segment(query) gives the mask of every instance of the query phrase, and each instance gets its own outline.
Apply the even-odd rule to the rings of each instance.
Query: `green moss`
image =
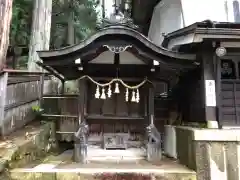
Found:
[[[7,151],[7,153],[0,160],[0,172],[4,170],[5,168],[9,168],[10,169],[23,167],[35,161],[41,161],[45,157],[51,154],[52,154],[51,147],[50,149],[47,147],[51,146],[50,142],[51,136],[50,129],[51,131],[51,122],[49,122],[42,125],[39,132],[35,135],[34,135],[28,140],[22,140],[27,142],[25,142],[17,147],[13,147]],[[21,135],[24,137],[25,135],[26,134]]]

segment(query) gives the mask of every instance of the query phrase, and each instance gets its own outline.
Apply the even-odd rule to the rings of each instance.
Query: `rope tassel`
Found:
[[[119,84],[117,82],[115,85],[115,89],[114,93],[120,93],[119,86]]]
[[[140,97],[139,90],[137,88],[136,98],[136,102],[139,103],[140,99]]]
[[[137,104],[140,100],[139,88],[145,84],[147,82],[153,83],[146,78],[140,83],[138,85],[132,86],[127,85],[124,81],[118,78],[112,79],[110,82],[106,83],[99,83],[91,78],[91,77],[86,75],[81,77],[77,80],[80,80],[86,78],[90,80],[92,82],[97,85],[95,96],[95,98],[100,99],[98,98],[105,99],[106,99],[105,88],[108,87],[107,97],[108,95],[109,99],[112,95],[112,91],[111,86],[114,82],[115,84],[115,88],[114,93],[120,93],[119,84],[120,83],[126,88],[126,92],[125,97],[126,102],[130,101],[129,100],[129,90],[132,90],[132,95],[131,102],[137,102]],[[100,92],[100,88],[102,88],[102,91],[100,95]]]
[[[132,92],[132,95],[131,102],[136,102],[135,93],[134,89]]]
[[[102,90],[101,99],[106,99],[105,89],[103,87]]]
[[[126,92],[125,97],[126,102],[128,102],[129,98],[129,93],[128,88],[126,88]]]
[[[107,93],[109,98],[110,98],[112,94],[111,85],[109,85],[108,92],[109,93]]]
[[[97,86],[95,96],[96,99],[99,99],[100,95],[99,88],[99,86]]]

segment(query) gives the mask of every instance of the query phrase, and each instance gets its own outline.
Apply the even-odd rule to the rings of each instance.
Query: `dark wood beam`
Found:
[[[114,56],[114,64],[116,72],[116,77],[120,76],[119,75],[120,59],[120,54],[119,53],[115,53]]]
[[[77,67],[72,66],[68,66],[68,68],[61,66],[63,67],[57,66],[56,69],[59,73],[60,72],[65,75],[65,79],[77,79],[81,76],[86,75],[88,75],[92,77],[99,77],[112,78],[117,76],[116,74],[116,70],[114,66],[115,65],[95,64],[89,64],[89,67],[85,66],[84,70],[83,71],[79,71]],[[156,79],[164,81],[169,81],[170,78],[177,75],[175,74],[178,72],[173,71],[169,71],[162,69],[157,70],[154,72],[150,72],[150,67],[145,65],[120,65],[119,70],[119,77],[122,78],[138,78],[142,79],[145,77],[149,77],[151,81],[152,80]]]
[[[148,102],[148,116],[149,114],[148,118],[149,122],[148,121],[149,125],[151,122],[150,121],[152,116],[154,119],[154,89],[152,86],[150,89],[149,87]]]
[[[203,80],[202,84],[204,88],[203,89],[204,98],[205,102],[205,120],[208,121],[217,121],[216,110],[216,104],[208,104],[207,102],[209,101],[208,98],[215,102],[216,103],[216,99],[212,99],[213,97],[208,97],[207,91],[207,84],[208,80],[211,80],[215,82],[214,62],[213,61],[214,55],[215,55],[213,46],[212,45],[211,40],[210,42],[206,42],[201,45],[199,53],[199,58],[203,59],[202,60],[202,68]],[[217,92],[211,92],[215,94],[215,98],[216,98],[216,93]],[[214,82],[213,86],[216,86],[216,85]],[[214,91],[217,89],[214,87]]]
[[[39,61],[40,62],[35,62],[40,66],[44,68],[44,69],[48,71],[53,75],[62,81],[62,82],[65,81],[64,76],[56,71],[56,70],[51,67],[47,66]]]
[[[80,79],[79,82],[79,98],[78,102],[79,106],[78,109],[78,113],[79,131],[78,129],[79,134],[75,136],[74,149],[74,158],[75,162],[82,163],[86,163],[87,153],[87,141],[85,136],[86,134],[82,132],[80,128],[84,128],[83,125],[86,125],[86,121],[84,111],[85,113],[86,103],[87,91],[86,79]]]

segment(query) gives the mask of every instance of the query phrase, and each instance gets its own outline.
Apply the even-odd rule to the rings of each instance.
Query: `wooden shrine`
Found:
[[[59,114],[54,116],[49,112],[44,116],[55,118],[56,126],[56,133],[60,135],[57,140],[62,141],[74,141],[74,153],[75,161],[84,163],[91,159],[90,157],[100,154],[108,155],[117,151],[121,150],[122,153],[135,149],[143,157],[152,161],[161,159],[161,137],[155,125],[154,110],[154,89],[157,83],[166,80],[177,72],[187,70],[195,67],[194,61],[195,57],[191,55],[174,52],[155,45],[146,37],[134,29],[127,26],[119,25],[112,25],[102,29],[87,39],[78,44],[55,50],[37,52],[43,62],[36,62],[41,66],[48,71],[61,80],[64,88],[64,82],[71,80],[78,80],[79,84],[79,92],[74,95],[66,95],[62,90],[62,94],[55,96],[44,97],[47,98],[59,98],[60,104],[70,111],[62,110],[55,111]],[[68,97],[68,102],[60,100]],[[69,101],[70,99],[74,99],[74,101]]]

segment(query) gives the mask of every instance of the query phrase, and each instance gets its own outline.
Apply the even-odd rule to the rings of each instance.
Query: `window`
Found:
[[[229,60],[225,59],[227,60],[221,60],[221,78],[224,79],[236,79],[236,72],[235,65],[233,61],[228,59]]]

